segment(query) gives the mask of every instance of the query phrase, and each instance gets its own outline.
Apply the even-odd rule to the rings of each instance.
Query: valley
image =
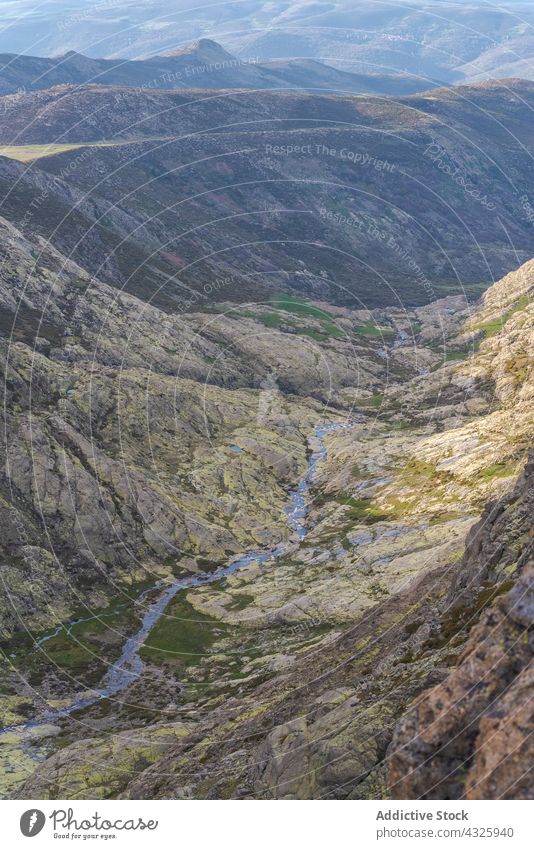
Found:
[[[489,79],[469,62],[512,65],[510,56],[486,55],[485,37],[461,40],[454,62],[419,44],[405,68],[379,75],[356,65],[345,71],[316,56],[323,41],[309,30],[305,39],[316,58],[274,52],[270,61],[241,62],[239,32],[222,39],[235,55],[206,38],[171,53],[132,58],[6,56],[0,96],[0,334],[3,418],[0,476],[0,796],[5,799],[422,799],[530,798],[524,769],[532,755],[528,693],[534,664],[533,597],[534,270],[531,203],[534,83],[528,79]],[[353,40],[360,58],[381,53],[386,35]],[[209,66],[195,89],[183,84],[193,61]],[[405,42],[419,20],[405,9],[397,24]],[[249,35],[260,57],[278,35]],[[169,88],[142,84],[169,75]],[[430,72],[423,92],[413,81]],[[439,73],[461,84],[443,87]]]
[[[208,797],[367,798],[386,793],[384,755],[396,721],[415,694],[441,679],[461,652],[475,619],[514,584],[514,575],[529,558],[528,516],[513,526],[506,550],[492,567],[466,574],[461,568],[487,502],[510,498],[527,460],[532,434],[532,372],[531,367],[533,266],[531,262],[489,289],[477,305],[455,296],[411,311],[354,311],[287,296],[265,306],[212,305],[208,311],[167,318],[168,335],[149,336],[158,310],[146,307],[136,319],[136,343],[121,350],[119,390],[112,399],[106,376],[127,315],[139,305],[132,296],[121,295],[121,313],[106,314],[106,344],[96,344],[93,327],[29,357],[24,341],[9,346],[11,404],[21,393],[25,370],[33,369],[31,441],[71,466],[60,489],[50,490],[50,472],[28,489],[19,453],[9,479],[26,502],[32,490],[68,579],[63,590],[49,585],[50,556],[36,538],[29,540],[18,555],[23,569],[31,568],[33,596],[24,600],[26,637],[4,640],[4,723],[11,727],[0,738],[4,758],[22,765],[6,773],[5,792],[31,797],[104,798],[118,794]],[[114,294],[105,283],[80,290],[96,316]],[[130,527],[124,551],[99,542],[111,517],[114,538]],[[16,571],[4,574],[7,623],[17,590]],[[55,309],[72,308],[73,273],[65,288],[56,288]],[[152,339],[152,364],[149,372],[135,353],[144,337]],[[144,432],[136,431],[143,406],[154,416],[146,453]],[[176,450],[190,441],[193,459],[185,477]],[[321,431],[321,443],[306,442],[319,421],[346,422]],[[171,353],[169,340],[178,329],[190,350]],[[313,478],[290,495],[321,448]],[[139,538],[127,515],[142,510],[143,534]],[[164,362],[180,361],[166,391]],[[70,523],[78,540],[75,553],[61,529]],[[60,350],[70,351],[67,395]],[[219,359],[219,344],[236,359],[230,367]],[[195,408],[203,411],[194,431],[186,421]],[[79,548],[83,541],[100,560],[92,564]],[[58,407],[39,409],[39,390]],[[85,383],[86,346],[91,353],[90,385]],[[39,284],[23,293],[39,306]],[[100,488],[103,514],[93,497],[91,480]],[[30,512],[17,519],[34,534]],[[128,646],[141,646],[139,655],[125,655]],[[69,615],[81,624],[65,628]],[[90,422],[91,443],[83,433]]]

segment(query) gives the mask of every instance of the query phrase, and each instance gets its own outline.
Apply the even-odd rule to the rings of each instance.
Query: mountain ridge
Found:
[[[215,41],[204,37],[186,46],[145,59],[128,60],[100,59],[92,58],[72,50],[52,58],[13,54],[0,54],[0,95],[19,95],[25,91],[37,91],[60,85],[125,85],[139,90],[199,88],[206,89],[244,88],[257,89],[339,89],[349,93],[362,93],[407,94],[421,89],[420,82],[406,74],[353,73],[340,70],[316,60],[287,59],[273,62],[260,62],[257,58],[238,57],[231,54]],[[430,88],[434,84],[430,80],[425,87]]]
[[[527,2],[507,2],[505,7],[489,8],[487,3],[429,0],[404,7],[395,2],[377,3],[373,0],[361,0],[356,9],[351,0],[335,0],[330,4],[314,5],[277,0],[269,5],[253,0],[238,7],[229,4],[214,11],[210,6],[191,12],[180,7],[172,11],[160,0],[133,7],[129,0],[116,0],[112,8],[101,8],[97,17],[89,16],[81,0],[73,0],[67,14],[48,4],[49,26],[44,26],[42,19],[28,0],[19,0],[24,12],[20,20],[11,19],[8,33],[0,40],[1,50],[27,52],[29,44],[38,44],[41,51],[50,56],[70,49],[108,57],[137,58],[175,50],[176,46],[206,37],[221,41],[226,49],[239,55],[256,55],[262,60],[299,56],[327,61],[347,70],[409,73],[428,79],[440,79],[447,83],[469,81],[480,75],[505,76],[507,70],[519,64],[525,75],[532,74],[532,10]],[[152,16],[162,19],[165,25],[156,27],[150,25]],[[126,32],[123,20],[128,21]]]

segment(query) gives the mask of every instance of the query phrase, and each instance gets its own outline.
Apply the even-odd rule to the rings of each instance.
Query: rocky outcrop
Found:
[[[66,798],[102,799],[118,796],[132,773],[144,770],[150,764],[160,759],[176,740],[191,733],[191,723],[174,722],[156,724],[147,729],[123,732],[97,739],[85,739],[57,753],[48,760],[46,770],[37,771],[27,784],[35,798],[43,799]]]
[[[534,794],[530,772],[533,758],[534,720],[532,689],[534,678],[534,459],[532,458],[513,493],[506,499],[489,507],[480,523],[472,531],[460,576],[449,594],[454,613],[460,619],[482,578],[503,589],[508,586],[507,575],[518,573],[519,577],[512,589],[487,611],[472,632],[455,669],[445,681],[421,696],[400,721],[396,729],[388,759],[388,787],[394,798],[532,799]]]

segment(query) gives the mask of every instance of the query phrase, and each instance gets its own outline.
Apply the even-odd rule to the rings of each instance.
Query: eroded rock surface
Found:
[[[395,798],[532,799],[534,795],[531,772],[533,753],[534,712],[532,700],[534,667],[534,463],[532,459],[513,493],[505,501],[492,505],[474,531],[464,559],[464,570],[459,583],[450,594],[459,616],[472,591],[465,583],[478,575],[518,573],[519,577],[512,589],[487,611],[473,630],[455,669],[445,681],[421,696],[400,721],[396,729],[389,756],[388,780],[390,791]]]

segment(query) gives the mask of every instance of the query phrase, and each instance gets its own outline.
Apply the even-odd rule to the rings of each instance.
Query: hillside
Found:
[[[397,721],[415,696],[446,678],[481,613],[521,575],[529,556],[527,492],[521,475],[532,441],[532,261],[490,288],[474,307],[454,297],[415,309],[349,310],[287,297],[265,305],[220,304],[215,311],[171,316],[95,279],[45,243],[35,243],[4,222],[1,236],[5,251],[3,303],[13,314],[6,336],[7,463],[3,489],[6,541],[4,545],[4,651],[10,662],[3,675],[4,757],[20,766],[6,773],[5,792],[28,798],[161,798],[364,798],[387,795],[384,759]],[[165,617],[144,637],[141,675],[115,699],[90,696],[127,637],[138,629],[140,612],[170,582],[209,573],[250,548],[254,553],[235,573],[194,583],[170,601]],[[284,506],[315,444],[309,437],[318,421],[347,424],[323,436],[326,450],[312,483],[305,540],[291,532]],[[480,527],[488,534],[488,501],[507,505],[495,535],[506,543],[489,563],[480,552]],[[77,704],[72,716],[49,715],[50,709]],[[259,551],[281,546],[280,554],[257,561]],[[37,716],[32,733],[18,725]]]
[[[406,74],[353,73],[341,70],[315,60],[290,59],[261,62],[256,58],[235,57],[211,39],[200,39],[186,47],[142,60],[92,58],[73,51],[53,58],[11,54],[1,54],[0,95],[18,94],[63,85],[82,85],[87,84],[127,86],[141,90],[197,88],[292,89],[310,91],[323,89],[343,93],[407,94],[432,87],[431,80],[423,84],[416,78]]]
[[[530,768],[532,761],[532,711],[531,698],[534,661],[531,635],[534,591],[534,565],[532,537],[533,489],[532,485],[533,465],[531,460],[516,489],[509,498],[492,506],[481,524],[479,536],[465,558],[465,566],[479,568],[484,556],[495,562],[498,548],[497,565],[510,569],[519,542],[516,536],[510,536],[510,521],[517,523],[526,543],[520,556],[521,574],[517,584],[484,613],[479,624],[473,629],[457,666],[443,682],[422,695],[402,718],[397,727],[389,755],[388,780],[393,798],[442,799],[532,799]],[[459,604],[456,608],[462,614],[465,609]]]
[[[350,97],[270,92],[161,92],[97,86],[56,88],[4,99],[8,106],[0,115],[0,139],[9,158],[1,161],[2,213],[17,227],[29,220],[32,228],[93,275],[168,310],[202,302],[213,280],[232,281],[215,300],[268,300],[275,292],[291,292],[356,308],[399,304],[414,306],[451,294],[478,295],[482,288],[532,256],[531,205],[524,191],[532,172],[530,123],[534,83],[509,81],[399,98]]]
[[[84,0],[70,0],[68,11],[47,0],[42,8],[33,6],[30,0],[19,0],[19,14],[9,11],[9,25],[0,37],[0,51],[57,56],[71,50],[97,58],[106,57],[117,60],[145,58],[182,49],[190,42],[204,38],[219,41],[226,50],[240,56],[257,57],[259,61],[309,59],[335,64],[343,70],[371,74],[409,75],[421,80],[420,90],[435,79],[450,83],[514,75],[532,77],[532,6],[527,0],[511,0],[498,4],[460,0],[426,0],[409,4],[371,0],[334,0],[328,3],[311,3],[300,0],[276,0],[266,4],[260,0],[194,7],[182,2],[171,8],[161,0],[134,5],[126,0],[116,0],[109,6],[100,4],[97,15],[89,14]]]
[[[0,370],[3,410],[0,473],[0,795],[4,799],[482,799],[533,797],[525,775],[532,757],[534,364],[533,80],[484,78],[496,64],[522,69],[528,58],[528,21],[494,9],[477,31],[477,6],[448,2],[362,4],[357,23],[350,3],[251,2],[194,8],[159,8],[164,21],[149,21],[142,5],[122,20],[123,2],[91,12],[73,0],[61,26],[64,46],[58,59],[6,54],[0,94]],[[70,46],[93,31],[99,43]],[[44,29],[33,52],[56,37]],[[411,86],[417,77],[432,79],[422,92]]]

